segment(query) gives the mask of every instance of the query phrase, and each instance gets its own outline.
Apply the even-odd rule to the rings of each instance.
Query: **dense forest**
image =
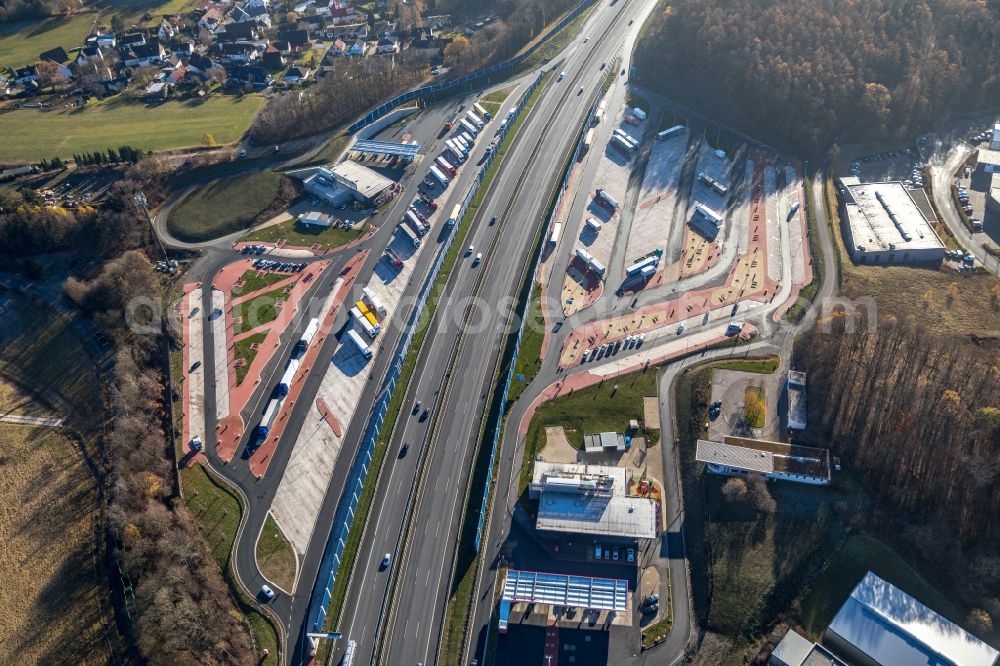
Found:
[[[3,0],[0,4],[0,21],[43,18],[62,13],[69,13],[80,6],[73,0]]]
[[[889,317],[875,331],[839,332],[835,335],[812,330],[796,342],[797,363],[810,373],[810,431],[844,461],[880,499],[873,519],[883,533],[896,535],[897,545],[923,562],[925,570],[938,572],[938,581],[954,589],[967,605],[989,612],[995,626],[1000,626],[1000,524],[995,518],[1000,506],[1000,353],[964,338],[934,336],[913,325]]]
[[[1000,3],[977,0],[817,0],[813,2],[778,2],[774,0],[672,0],[654,16],[637,54],[640,82],[725,121],[782,145],[815,153],[831,144],[909,135],[934,125],[942,114],[962,112],[1000,103]]]

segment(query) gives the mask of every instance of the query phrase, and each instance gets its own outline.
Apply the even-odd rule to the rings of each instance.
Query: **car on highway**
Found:
[[[578,96],[583,94],[584,90],[584,88],[585,87],[581,86],[578,91]]]
[[[473,254],[474,250],[474,245],[470,245],[467,249],[466,252],[466,256],[470,256]]]
[[[429,409],[425,409],[422,413],[419,418],[419,421],[422,422],[426,421],[429,416]]]
[[[492,226],[495,224],[497,219],[496,216],[492,216],[489,225]]]
[[[400,448],[398,457],[400,458],[404,458],[407,454],[408,453],[409,443],[404,443]]]
[[[380,569],[384,570],[388,568],[391,562],[391,553],[385,553],[380,565]]]
[[[267,601],[269,601],[273,599],[276,593],[266,584],[261,587],[260,592],[260,596]]]
[[[605,69],[607,65],[606,61],[604,62],[602,62],[600,66],[600,70],[604,70]]]
[[[477,266],[481,263],[482,259],[482,253],[478,253],[474,259],[472,263],[473,267]]]
[[[562,81],[565,77],[566,74],[565,71],[561,71],[559,75],[558,74],[557,82],[558,82]]]

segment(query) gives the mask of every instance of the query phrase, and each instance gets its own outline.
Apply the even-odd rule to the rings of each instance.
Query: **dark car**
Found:
[[[429,409],[425,409],[419,418],[419,421],[422,422],[426,421],[429,416]]]
[[[408,443],[404,443],[400,449],[399,452],[399,458],[403,458],[407,455],[408,451],[409,445]]]

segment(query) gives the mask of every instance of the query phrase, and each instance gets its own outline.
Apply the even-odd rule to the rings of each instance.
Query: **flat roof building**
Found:
[[[517,603],[544,604],[568,608],[610,611],[623,614],[628,608],[628,582],[624,580],[517,570],[509,569],[506,573],[501,595],[498,630],[502,633],[506,633],[512,606]]]
[[[788,400],[788,407],[787,428],[792,429],[804,430],[807,426],[806,397],[806,373],[798,371],[789,371],[786,380],[786,389]]]
[[[1000,123],[996,123],[993,129],[990,147],[993,150],[1000,150]]]
[[[915,664],[967,666],[996,666],[1000,652],[924,605],[908,594],[869,571],[854,589],[824,633],[823,643],[845,659],[860,666],[911,666]]]
[[[770,666],[848,666],[843,662],[824,647],[813,642],[802,636],[795,631],[790,629],[772,652],[769,661]]]
[[[586,452],[619,451],[625,451],[627,447],[624,433],[608,432],[603,432],[598,434],[584,434],[584,448]]]
[[[318,211],[306,211],[297,215],[297,219],[302,223],[307,225],[328,227],[332,225],[333,221],[333,217],[328,214],[322,213]]]
[[[339,206],[352,199],[359,201],[367,206],[377,202],[380,196],[395,186],[393,181],[368,168],[350,160],[346,160],[331,168],[319,167],[304,180],[305,190],[322,199],[330,205]]]
[[[1000,171],[1000,150],[988,149],[979,149],[976,155],[977,167],[982,169],[985,173],[994,173]]]
[[[725,436],[723,442],[698,439],[696,451],[696,461],[705,463],[708,471],[719,475],[742,476],[759,475],[768,479],[783,480],[815,485],[825,485],[830,482],[831,476],[829,450],[770,441],[730,436]]]
[[[846,245],[856,263],[881,264],[928,263],[943,260],[945,246],[934,230],[931,222],[924,215],[901,182],[862,183],[855,177],[841,178],[841,223]]]
[[[586,534],[621,540],[654,539],[657,533],[657,517],[655,500],[627,495],[627,471],[621,467],[536,461],[529,490],[529,496],[540,501],[535,528],[541,531]]]

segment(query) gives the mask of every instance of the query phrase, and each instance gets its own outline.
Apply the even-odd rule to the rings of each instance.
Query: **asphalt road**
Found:
[[[578,38],[553,65],[567,74],[563,82],[550,81],[516,138],[477,218],[469,241],[485,254],[482,266],[472,268],[470,255],[458,262],[422,353],[404,404],[410,406],[420,401],[420,408],[398,423],[389,451],[395,453],[404,442],[409,444],[408,456],[387,459],[361,548],[340,627],[346,638],[356,642],[355,663],[369,663],[373,657],[377,630],[385,612],[383,664],[429,663],[435,662],[470,474],[489,391],[506,335],[504,312],[493,307],[478,313],[463,330],[466,300],[474,295],[490,306],[510,302],[521,286],[519,269],[529,260],[534,234],[544,211],[547,187],[561,177],[560,165],[575,138],[601,80],[600,64],[621,46],[632,12],[624,9],[629,3],[599,6]],[[414,483],[418,483],[412,506],[411,529],[405,550],[398,550]],[[383,571],[380,566],[385,553],[395,554],[391,567]],[[386,604],[390,576],[396,576],[394,591]],[[426,469],[422,480],[418,480],[418,462]],[[614,16],[616,21],[605,38],[601,37]],[[497,216],[496,226],[483,222]],[[420,418],[425,409],[431,409],[426,420]],[[445,378],[452,371],[446,390]]]

